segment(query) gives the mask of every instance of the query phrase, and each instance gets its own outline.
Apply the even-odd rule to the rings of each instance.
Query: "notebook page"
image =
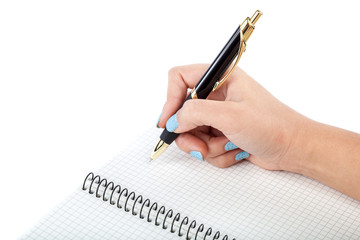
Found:
[[[338,237],[360,238],[360,203],[318,182],[300,175],[286,172],[264,170],[246,161],[226,169],[220,169],[191,157],[187,154],[179,151],[174,143],[156,161],[148,162],[149,154],[156,143],[161,132],[155,129],[148,132],[139,140],[135,151],[130,150],[121,154],[98,174],[105,176],[169,208],[175,209],[188,217],[222,232],[238,239],[291,238],[307,239],[312,238],[327,238]]]
[[[44,218],[35,225],[30,231],[19,239],[49,240],[50,239],[54,240],[75,239],[156,239],[171,239],[171,235],[160,228],[154,227],[150,224],[127,213],[122,211],[111,205],[105,203],[92,195],[91,195],[79,189],[67,198],[58,206]]]
[[[263,170],[246,161],[226,169],[220,169],[193,158],[177,149],[175,143],[155,161],[149,162],[149,155],[161,131],[154,129],[147,132],[132,146],[95,173],[138,194],[170,209],[197,222],[197,226],[202,223],[206,228],[210,227],[215,231],[220,231],[222,235],[227,234],[229,238],[244,239],[323,239],[340,238],[355,239],[360,238],[360,203],[318,182],[296,174]],[[46,239],[48,235],[53,239],[72,238],[93,239],[119,239],[177,239],[176,235],[122,210],[80,189],[53,213],[46,218],[28,235],[23,239]],[[55,230],[60,237],[56,238]]]

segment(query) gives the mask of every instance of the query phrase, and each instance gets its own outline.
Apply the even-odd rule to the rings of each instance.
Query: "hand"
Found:
[[[290,165],[287,156],[290,145],[296,134],[296,131],[306,118],[297,113],[279,101],[242,70],[237,68],[226,82],[217,90],[209,95],[208,100],[192,100],[186,101],[182,108],[177,112],[187,95],[187,90],[193,88],[207,69],[209,65],[198,64],[172,68],[169,72],[169,77],[167,97],[158,126],[182,134],[175,140],[179,148],[201,160],[205,160],[218,167],[228,167],[246,158],[260,167],[273,170],[284,170]]]
[[[176,141],[179,148],[201,160],[205,160],[218,167],[228,167],[243,159],[247,159],[262,168],[273,170],[284,170],[302,174],[315,179],[360,201],[360,135],[355,133],[320,123],[311,120],[291,109],[279,101],[243,71],[237,68],[226,82],[216,91],[211,93],[207,100],[190,100],[185,102],[182,108],[178,110],[187,95],[187,90],[193,88],[206,70],[208,65],[197,65],[180,66],[169,70],[169,80],[167,98],[158,126],[162,127],[180,134]]]

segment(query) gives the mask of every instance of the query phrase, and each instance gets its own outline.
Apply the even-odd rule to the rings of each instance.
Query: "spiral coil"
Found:
[[[116,205],[117,208],[121,209],[123,208],[125,212],[130,212],[135,216],[139,216],[140,219],[146,219],[147,222],[151,222],[154,220],[154,225],[160,226],[164,229],[170,228],[170,233],[175,233],[180,237],[185,236],[186,240],[194,239],[211,240],[220,239],[221,233],[218,231],[213,234],[213,231],[211,227],[205,228],[204,224],[197,225],[196,221],[194,220],[189,223],[189,218],[186,216],[182,218],[180,213],[173,214],[175,213],[172,209],[166,210],[165,206],[159,206],[157,202],[152,202],[148,199],[144,199],[143,195],[138,195],[134,192],[129,192],[128,188],[123,188],[119,185],[115,185],[115,183],[106,181],[108,180],[90,172],[86,177],[83,183],[82,190],[86,191],[87,189],[90,194],[94,194],[98,198],[102,197],[102,201],[108,201],[112,205]],[[228,240],[228,236],[225,234],[222,240]],[[151,219],[151,215],[155,216],[156,219]],[[170,222],[170,225],[166,224]]]

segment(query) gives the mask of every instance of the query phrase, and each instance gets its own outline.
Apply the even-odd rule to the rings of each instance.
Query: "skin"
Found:
[[[182,134],[176,139],[177,146],[185,152],[199,151],[205,160],[214,165],[222,168],[229,167],[239,162],[235,160],[235,155],[244,150],[251,154],[247,159],[261,168],[271,170],[284,170],[308,176],[360,201],[360,135],[355,133],[314,121],[298,113],[278,100],[252,78],[239,68],[235,70],[229,79],[216,91],[211,93],[206,101],[198,99],[185,102],[182,108],[177,111],[186,97],[188,89],[192,89],[209,66],[204,64],[173,67],[169,72],[167,97],[158,126],[164,128],[168,119],[176,113],[178,125],[174,132]],[[240,148],[226,151],[224,147],[230,141]]]

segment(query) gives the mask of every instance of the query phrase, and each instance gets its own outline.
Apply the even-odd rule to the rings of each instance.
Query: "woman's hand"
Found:
[[[207,100],[194,99],[185,102],[182,108],[178,110],[187,95],[187,90],[193,88],[209,66],[197,64],[172,68],[169,72],[169,80],[167,97],[158,126],[180,134],[176,141],[179,148],[201,160],[205,160],[218,167],[228,167],[244,159],[248,160],[260,167],[271,170],[284,170],[302,174],[315,179],[348,195],[360,200],[360,135],[355,133],[313,121],[298,113],[279,101],[243,71],[237,68],[226,82],[217,90],[209,95]]]
[[[274,170],[285,170],[289,164],[286,157],[290,146],[298,130],[304,122],[305,118],[280,102],[241,69],[237,68],[226,82],[217,90],[209,95],[208,100],[187,100],[181,109],[177,112],[187,95],[187,90],[193,88],[209,66],[199,64],[172,68],[169,72],[169,78],[167,98],[158,126],[182,134],[175,140],[179,148],[201,160],[205,160],[218,167],[227,167],[236,163],[245,158],[263,168]]]

